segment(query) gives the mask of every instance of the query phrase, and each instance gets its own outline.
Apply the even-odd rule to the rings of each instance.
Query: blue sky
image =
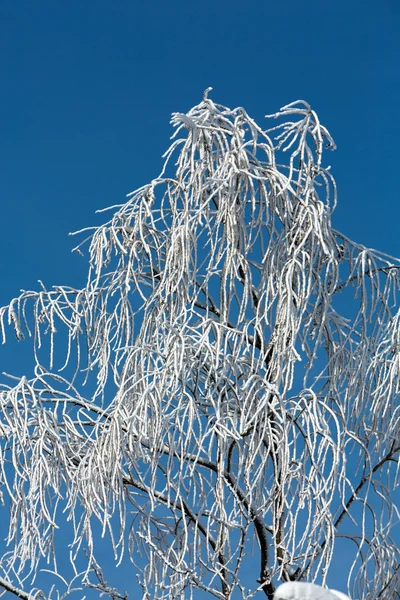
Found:
[[[171,111],[185,112],[201,100],[204,88],[213,85],[212,100],[232,107],[242,105],[261,125],[265,115],[294,100],[303,99],[312,104],[339,147],[329,158],[339,188],[339,204],[333,219],[334,226],[363,244],[400,256],[398,225],[400,214],[397,149],[400,130],[398,108],[400,104],[400,5],[398,0],[310,0],[306,2],[257,0],[149,1],[108,0],[56,2],[52,1],[2,0],[0,4],[0,111],[1,129],[0,158],[1,168],[0,187],[2,230],[0,238],[0,305],[4,305],[22,289],[35,289],[39,278],[48,286],[55,284],[78,285],[84,277],[86,262],[70,252],[76,240],[66,237],[70,231],[101,222],[101,215],[94,215],[95,209],[122,202],[126,194],[158,175],[172,130],[169,122]],[[0,351],[1,370],[10,369],[17,355]]]

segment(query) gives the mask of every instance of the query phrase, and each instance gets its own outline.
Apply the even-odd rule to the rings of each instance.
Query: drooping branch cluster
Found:
[[[63,287],[23,293],[0,311],[4,342],[7,323],[13,326],[18,339],[33,336],[34,377],[19,377],[0,391],[1,479],[10,512],[9,548],[1,564],[4,576],[22,585],[28,569],[35,574],[45,556],[53,558],[57,523],[63,509],[71,519],[71,562],[80,568],[83,550],[89,559],[81,581],[111,595],[96,561],[96,520],[109,535],[117,564],[127,553],[137,565],[144,598],[188,598],[195,589],[226,600],[236,589],[248,600],[260,589],[271,599],[278,580],[327,578],[340,535],[348,535],[356,544],[351,580],[360,599],[374,594],[386,599],[400,558],[391,533],[398,515],[390,494],[398,478],[399,422],[398,404],[400,352],[398,325],[398,261],[355,243],[331,227],[331,213],[336,203],[335,182],[323,162],[323,150],[335,144],[308,104],[298,101],[269,117],[279,122],[264,131],[240,108],[232,110],[212,102],[206,94],[202,102],[186,114],[174,113],[172,122],[176,130],[160,176],[130,195],[105,225],[88,231],[90,262],[87,284],[82,290]],[[251,591],[244,575],[253,538],[258,541],[259,563]],[[358,526],[345,531],[353,512]]]

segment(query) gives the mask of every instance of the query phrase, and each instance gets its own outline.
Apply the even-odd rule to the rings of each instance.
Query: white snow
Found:
[[[330,590],[321,586],[312,583],[300,582],[286,582],[279,586],[274,595],[274,600],[351,600],[348,596],[335,590]]]

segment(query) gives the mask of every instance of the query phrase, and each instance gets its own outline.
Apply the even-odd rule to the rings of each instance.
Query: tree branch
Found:
[[[33,596],[30,594],[21,589],[16,586],[15,586],[8,581],[2,577],[0,577],[0,586],[17,597],[23,600],[33,600]],[[46,598],[45,597],[41,592],[42,598]]]

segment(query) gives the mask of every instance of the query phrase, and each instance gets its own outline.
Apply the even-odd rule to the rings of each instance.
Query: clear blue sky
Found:
[[[296,99],[309,101],[336,140],[339,149],[329,157],[339,188],[339,205],[333,220],[334,226],[364,244],[400,256],[399,224],[400,204],[398,155],[400,90],[400,4],[398,0],[310,0],[306,2],[274,0],[212,0],[194,1],[76,0],[61,3],[53,0],[0,0],[0,114],[1,126],[0,159],[1,168],[0,305],[4,305],[23,288],[35,289],[39,278],[48,286],[55,284],[75,285],[83,278],[85,260],[69,253],[76,240],[67,237],[68,232],[101,222],[94,210],[123,201],[124,195],[158,175],[172,130],[169,124],[171,111],[185,112],[201,100],[204,88],[213,85],[212,100],[232,107],[242,105],[262,125],[263,116]],[[8,368],[15,355],[0,351],[0,363]]]

